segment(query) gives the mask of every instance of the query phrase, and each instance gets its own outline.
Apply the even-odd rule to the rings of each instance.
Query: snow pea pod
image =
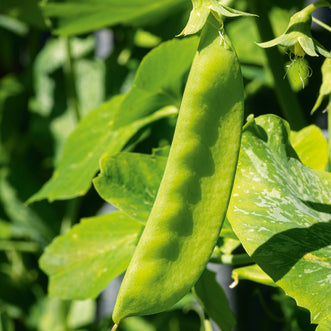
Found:
[[[169,157],[157,196],[144,231],[140,239],[121,286],[113,314],[113,320],[117,324],[125,317],[135,315],[144,315],[156,313],[169,309],[191,289],[203,271],[215,246],[226,212],[232,188],[239,150],[243,117],[243,82],[237,57],[227,36],[223,33],[218,22],[210,15],[201,35],[200,43],[191,68],[184,93]]]

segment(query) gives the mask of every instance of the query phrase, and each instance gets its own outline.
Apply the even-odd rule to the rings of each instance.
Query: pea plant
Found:
[[[331,9],[331,0],[318,0],[309,4],[302,1],[222,0],[105,0],[63,1],[51,0],[20,2],[5,0],[0,4],[0,32],[3,48],[0,58],[0,330],[86,330],[93,331],[262,330],[331,331],[331,145],[327,139],[331,134],[331,76],[330,27],[327,22]],[[117,280],[122,284],[110,294],[116,302],[104,314],[101,300],[108,286]]]

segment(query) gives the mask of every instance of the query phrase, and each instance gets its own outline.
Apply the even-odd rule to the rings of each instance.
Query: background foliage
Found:
[[[0,330],[107,330],[111,324],[110,311],[103,315],[99,295],[109,282],[126,269],[153,203],[163,172],[187,75],[197,46],[198,37],[176,38],[186,24],[191,8],[190,0],[99,0],[35,1],[2,0],[0,7]],[[237,9],[256,13],[259,17],[226,18],[225,28],[238,54],[245,82],[245,114],[254,114],[245,127],[235,188],[228,215],[211,263],[234,265],[232,275],[237,286],[232,292],[231,312],[225,294],[211,270],[205,272],[193,291],[168,312],[147,318],[130,317],[119,327],[123,330],[199,330],[207,315],[223,330],[230,330],[237,322],[237,330],[315,330],[309,322],[320,323],[319,330],[329,330],[331,322],[330,285],[331,232],[330,227],[331,176],[326,171],[329,145],[316,124],[326,130],[326,114],[310,113],[317,98],[322,79],[321,74],[322,57],[305,57],[304,61],[311,69],[313,75],[305,77],[304,88],[297,70],[287,70],[293,62],[284,49],[262,49],[255,44],[283,34],[292,14],[305,6],[303,1],[228,1],[222,2]],[[316,28],[312,33],[327,49],[331,48],[328,31]],[[101,216],[106,201],[121,210]],[[231,281],[230,276],[224,287],[226,293]],[[286,90],[286,105],[280,96]]]

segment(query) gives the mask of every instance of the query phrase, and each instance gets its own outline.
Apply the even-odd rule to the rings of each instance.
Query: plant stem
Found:
[[[8,240],[8,241],[5,240],[1,240],[0,243],[0,251],[7,250],[13,250],[17,251],[34,253],[38,252],[40,250],[40,246],[37,244],[33,242],[17,241],[12,241]]]
[[[214,263],[229,265],[242,265],[246,264],[253,263],[253,261],[250,256],[246,254],[242,254],[230,255],[221,254],[220,256],[213,258],[210,259],[209,262]]]
[[[331,32],[331,26],[330,26],[325,23],[314,17],[312,17],[313,22],[314,22],[323,28],[330,32]]]
[[[322,7],[329,7],[330,5],[330,1],[324,0],[320,0],[313,3],[312,3],[303,9],[303,10],[305,13],[306,14],[310,14],[317,9],[318,9]]]
[[[299,130],[307,124],[300,105],[296,96],[293,92],[287,79],[284,79],[285,74],[284,67],[285,69],[285,64],[277,48],[270,48],[264,49],[267,59],[267,63],[271,71],[273,78],[275,92],[283,114],[290,124],[291,128],[294,130]],[[274,39],[274,37],[267,10],[265,1],[259,0],[250,0],[251,11],[259,16],[257,20],[257,26],[260,38],[261,41]]]
[[[79,105],[78,101],[78,97],[76,87],[76,77],[73,62],[73,58],[71,46],[71,41],[69,37],[65,37],[66,59],[65,70],[67,82],[68,102],[74,111],[77,123],[80,121],[81,117]]]

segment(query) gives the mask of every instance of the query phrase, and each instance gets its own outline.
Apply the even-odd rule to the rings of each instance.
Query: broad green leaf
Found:
[[[194,290],[198,300],[211,319],[220,327],[222,331],[231,331],[236,323],[235,317],[229,307],[229,304],[225,294],[221,286],[217,283],[216,278],[216,273],[213,272],[206,269],[203,273],[198,281],[195,285]]]
[[[121,106],[114,119],[114,127],[120,127],[149,114],[158,109],[166,105],[172,105],[179,108],[184,84],[198,45],[198,38],[196,37],[181,39],[175,39],[165,42],[151,51],[142,61],[137,71],[133,86]]]
[[[68,35],[79,34],[94,31],[109,26],[117,24],[125,24],[137,26],[146,26],[158,22],[182,8],[186,6],[186,0],[128,0],[120,2],[117,0],[69,0],[58,4],[54,1],[50,1],[41,5],[44,14],[49,17],[59,19],[59,26],[55,29],[55,33],[62,35]]]
[[[124,96],[117,96],[94,111],[90,112],[81,122],[77,128],[69,138],[64,150],[62,158],[51,179],[34,195],[28,201],[28,203],[46,198],[50,201],[61,199],[69,199],[86,193],[90,186],[93,177],[97,171],[100,157],[106,152],[111,153],[115,153],[121,150],[132,136],[142,128],[148,124],[161,118],[176,114],[177,110],[172,107],[166,107],[142,119],[116,130],[112,130],[113,116]]]
[[[318,325],[315,331],[329,331],[331,328],[331,316],[329,316],[325,321]]]
[[[109,145],[116,145],[115,134],[110,128],[112,124],[113,116],[124,96],[118,96],[103,104],[102,106],[86,115],[74,131],[70,136],[65,146],[62,158],[51,179],[34,195],[29,199],[29,203],[46,198],[51,201],[57,199],[63,199],[72,197],[83,194],[88,190],[91,180],[98,168],[99,159]]]
[[[292,145],[299,157],[302,163],[309,167],[313,169],[321,170],[325,170],[328,160],[328,145],[327,141],[322,132],[316,125],[311,125],[297,132],[291,131],[290,139]]]
[[[67,233],[56,238],[46,249],[40,260],[40,268],[50,277],[49,290],[50,295],[70,299],[83,299],[96,297],[108,284],[115,277],[125,271],[133,253],[134,249],[143,226],[139,223],[119,211],[110,214],[84,219]]]
[[[228,217],[234,230],[247,252],[251,255],[253,259],[287,294],[295,299],[299,305],[310,310],[312,323],[323,323],[330,318],[331,306],[330,266],[331,256],[331,173],[310,169],[301,163],[289,142],[290,131],[287,123],[274,115],[265,115],[252,120],[245,127],[242,139],[242,145],[233,192],[228,211]]]
[[[182,86],[186,75],[190,67],[197,45],[197,38],[189,38],[185,40],[173,40],[162,44],[150,52],[143,60],[140,66],[132,89],[124,96],[118,96],[105,103],[100,107],[86,115],[69,138],[65,146],[62,158],[52,177],[37,194],[32,197],[29,202],[46,198],[51,201],[58,199],[68,199],[85,194],[90,187],[92,178],[97,171],[100,157],[105,153],[110,154],[119,152],[136,133],[147,125],[162,118],[177,115],[177,109],[172,106],[180,103]],[[175,58],[173,54],[179,54]]]
[[[148,155],[122,152],[118,154],[107,156],[101,159],[101,173],[93,182],[96,189],[100,196],[104,199],[134,218],[145,223],[148,217],[154,202],[164,171],[167,159],[166,157],[155,157]]]
[[[256,264],[248,266],[233,269],[232,273],[232,277],[235,281],[229,286],[232,288],[236,286],[239,282],[240,279],[250,280],[258,283],[271,286],[275,286],[275,284],[273,280]]]

